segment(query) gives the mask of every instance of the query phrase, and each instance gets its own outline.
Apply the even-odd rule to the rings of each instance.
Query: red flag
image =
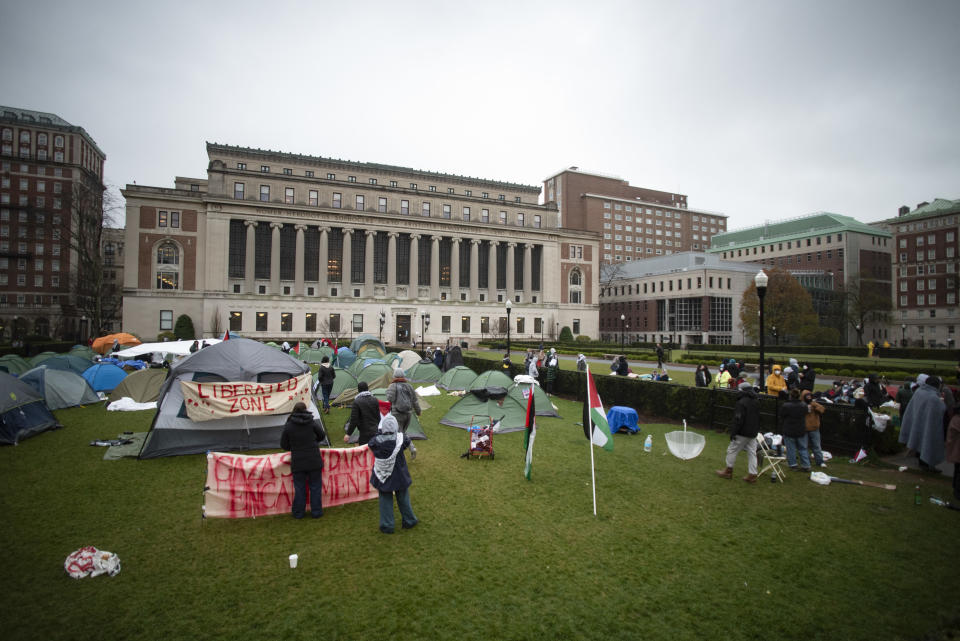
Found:
[[[299,340],[290,350],[299,354],[301,353],[302,344]]]
[[[535,417],[536,413],[535,402],[534,397],[535,397],[533,385],[532,384],[529,391],[528,404],[526,415],[526,428],[524,444],[526,454],[525,459],[524,475],[527,480],[531,480],[533,449],[536,433]]]
[[[225,332],[222,340],[227,341],[225,340],[229,340],[230,336],[229,334],[229,330],[226,330]]]

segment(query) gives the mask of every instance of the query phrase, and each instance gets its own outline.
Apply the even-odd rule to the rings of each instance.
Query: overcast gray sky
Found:
[[[381,163],[536,185],[566,165],[618,176],[635,185],[688,194],[690,207],[726,213],[732,229],[824,210],[872,221],[896,215],[897,207],[939,197],[960,199],[960,0],[732,0],[488,2],[372,1],[88,2],[36,0],[0,5],[0,104],[52,112],[86,129],[107,155],[106,182],[172,186],[174,175],[203,177],[206,168],[205,141]]]

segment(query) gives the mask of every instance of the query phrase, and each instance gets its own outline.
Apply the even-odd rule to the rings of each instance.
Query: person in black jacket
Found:
[[[401,524],[404,529],[410,529],[417,525],[418,521],[410,506],[409,487],[412,482],[402,450],[412,445],[409,437],[399,431],[398,422],[392,414],[386,414],[381,422],[379,432],[368,444],[374,454],[375,460],[370,482],[379,491],[379,530],[386,534],[392,534],[394,530],[393,498],[395,497],[401,516]]]
[[[321,423],[307,409],[303,402],[297,402],[286,422],[281,438],[281,448],[291,452],[291,469],[293,477],[294,495],[292,506],[292,516],[297,519],[304,518],[306,505],[306,489],[309,484],[310,496],[310,509],[313,519],[323,516],[322,503],[322,478],[323,460],[319,450],[319,443],[325,440],[326,436]]]
[[[355,431],[359,431],[358,445],[365,445],[377,434],[377,428],[381,418],[378,399],[372,395],[365,381],[359,381],[358,386],[358,393],[353,402],[350,419],[347,428],[347,432],[344,438],[344,442],[348,442],[351,434]]]
[[[330,364],[328,356],[323,356],[318,372],[317,388],[321,390],[322,405],[324,413],[329,414],[330,408],[330,396],[336,375],[335,370]]]
[[[798,471],[810,472],[810,463],[808,447],[808,438],[805,425],[808,408],[801,398],[799,389],[791,389],[789,393],[789,400],[780,407],[780,414],[781,430],[786,446],[786,459],[791,470]]]
[[[878,407],[887,400],[888,394],[879,381],[879,375],[875,373],[870,373],[864,387],[864,400],[870,408],[874,409]]]
[[[734,466],[739,452],[743,450],[747,450],[748,474],[742,479],[749,483],[755,483],[757,479],[757,442],[756,438],[760,428],[760,416],[758,395],[750,383],[744,382],[737,388],[740,390],[730,430],[731,438],[726,455],[726,468],[722,470],[716,470],[716,474],[722,478],[732,479]]]
[[[813,393],[816,377],[816,370],[807,363],[802,366],[800,377],[801,380],[800,385],[801,389]]]
[[[664,356],[664,352],[663,348],[660,343],[657,343],[655,348],[658,365],[657,364],[658,369],[662,369],[663,365]]]
[[[619,376],[628,376],[630,372],[628,363],[625,356],[621,355],[619,358],[616,373]]]
[[[700,364],[697,368],[695,375],[695,383],[697,387],[708,387],[711,382],[711,373],[705,364]]]

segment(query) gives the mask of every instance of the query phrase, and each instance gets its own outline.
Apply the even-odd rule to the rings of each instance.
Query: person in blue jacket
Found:
[[[393,534],[395,525],[393,503],[394,495],[401,515],[401,524],[404,529],[414,528],[418,522],[410,503],[409,486],[413,483],[402,451],[410,446],[410,438],[399,430],[398,422],[392,414],[386,414],[381,421],[378,435],[369,441],[368,446],[375,456],[375,460],[370,482],[379,491],[379,530],[385,534]]]

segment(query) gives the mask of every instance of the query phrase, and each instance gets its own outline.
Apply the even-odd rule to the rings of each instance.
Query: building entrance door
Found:
[[[399,344],[409,344],[411,339],[410,334],[411,315],[396,315],[396,342]]]

